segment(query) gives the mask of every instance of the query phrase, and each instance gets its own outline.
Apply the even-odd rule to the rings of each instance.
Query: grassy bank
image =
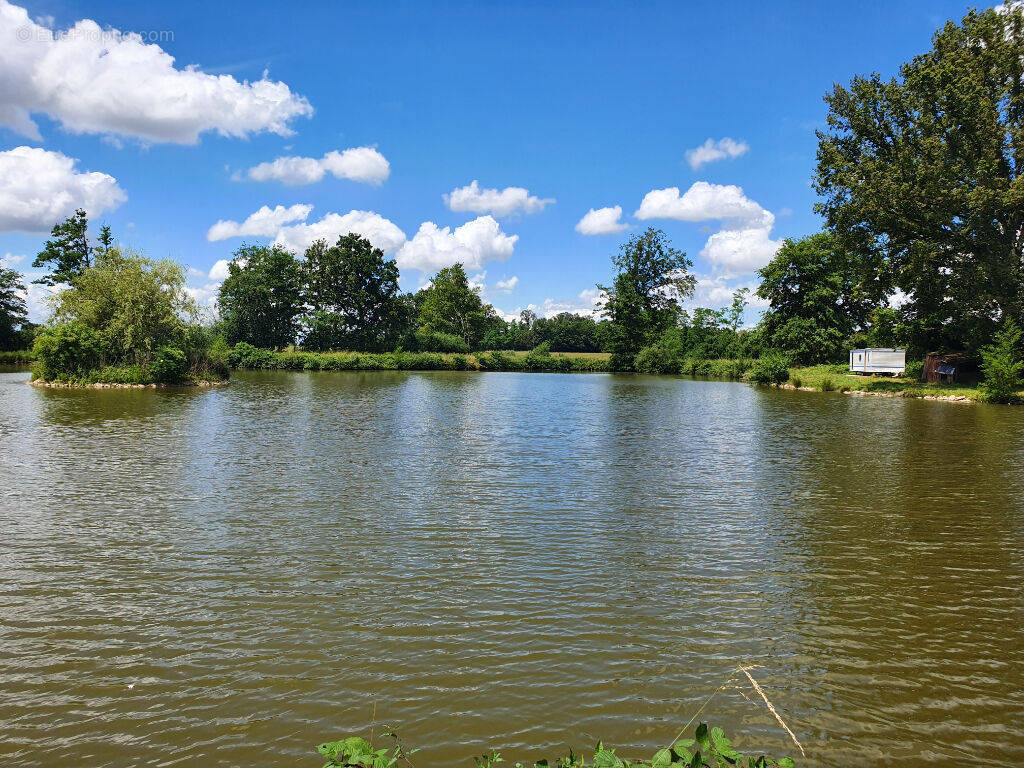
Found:
[[[962,398],[973,401],[980,400],[980,390],[975,386],[961,384],[925,383],[903,376],[878,376],[850,374],[846,365],[818,365],[790,368],[788,384],[796,388],[823,391],[857,392],[915,398],[931,397]]]
[[[19,350],[15,351],[0,351],[0,365],[23,365],[32,363],[35,359],[35,354],[30,350]]]
[[[227,361],[230,367],[239,369],[312,371],[379,370],[523,371],[534,372],[609,372],[608,356],[602,355],[537,354],[494,351],[465,354],[401,351],[385,353],[284,351],[276,352],[256,348],[240,342],[228,354]]]

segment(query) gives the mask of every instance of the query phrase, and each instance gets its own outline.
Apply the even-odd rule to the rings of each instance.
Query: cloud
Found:
[[[390,164],[382,154],[372,147],[359,147],[329,152],[319,159],[293,156],[280,157],[271,162],[260,163],[247,171],[248,178],[257,181],[276,180],[291,186],[312,184],[321,181],[328,172],[338,178],[379,185],[390,175]]]
[[[297,204],[287,208],[279,204],[273,209],[265,205],[252,214],[241,223],[230,220],[220,220],[208,229],[207,240],[212,242],[237,237],[274,237],[284,224],[306,219],[314,206],[306,204]]]
[[[16,265],[21,263],[27,256],[23,254],[16,255],[9,252],[2,257],[0,257],[0,266],[10,269],[14,268]]]
[[[298,224],[282,227],[275,235],[274,243],[299,253],[304,252],[314,241],[322,239],[331,244],[335,243],[339,237],[351,233],[359,234],[364,237],[375,247],[379,248],[386,254],[391,254],[401,248],[406,241],[405,233],[394,223],[374,212],[353,210],[346,214],[328,213],[317,222]]]
[[[470,185],[454,189],[451,193],[443,196],[445,202],[451,211],[461,212],[488,213],[501,218],[520,211],[528,214],[542,211],[544,207],[555,202],[553,198],[543,199],[530,194],[527,189],[519,187],[508,187],[502,190],[494,189],[480,189],[478,181],[473,180]]]
[[[512,254],[519,235],[508,235],[502,232],[497,221],[489,215],[479,217],[453,230],[449,227],[439,228],[434,222],[423,222],[414,237],[403,245],[397,254],[396,259],[400,269],[415,269],[424,272],[431,272],[461,262],[468,271],[479,271],[488,261],[506,261]]]
[[[229,260],[222,259],[215,262],[209,273],[209,278],[214,281],[221,282],[229,277]]]
[[[701,181],[695,183],[681,196],[677,187],[647,192],[635,216],[640,219],[667,218],[693,222],[712,220],[724,221],[723,229],[709,237],[701,254],[717,269],[726,274],[739,274],[752,272],[766,265],[781,246],[781,241],[771,239],[770,235],[775,219],[773,214],[745,196],[742,188],[734,185],[717,185]]]
[[[91,218],[117,207],[128,198],[113,176],[97,172],[78,172],[75,168],[77,161],[58,152],[23,146],[0,153],[0,231],[47,232],[57,222],[71,215],[78,208],[84,209]]]
[[[591,208],[575,226],[575,230],[584,235],[607,235],[620,233],[628,228],[628,224],[621,221],[622,210],[621,206],[616,206],[597,209]]]
[[[698,180],[681,197],[678,186],[648,192],[643,199],[640,207],[635,213],[636,218],[643,220],[663,218],[694,222],[709,220],[726,220],[751,226],[762,226],[773,223],[774,217],[757,203],[746,197],[741,187],[733,185],[718,185]]]
[[[495,289],[501,292],[510,293],[517,285],[519,281],[518,276],[513,276],[510,278],[500,280],[495,283]]]
[[[212,131],[227,137],[244,137],[264,131],[286,136],[293,132],[288,123],[299,117],[309,117],[314,111],[306,99],[293,93],[285,83],[270,80],[265,73],[259,81],[239,81],[229,75],[209,75],[193,65],[176,69],[174,58],[155,43],[148,43],[138,34],[103,28],[93,20],[80,20],[68,30],[55,31],[31,19],[24,8],[0,0],[0,114],[0,125],[37,140],[41,137],[31,114],[44,113],[70,132],[132,137],[147,142],[196,143],[203,132]]]
[[[772,240],[770,236],[771,225],[763,227],[729,230],[723,230],[710,236],[701,252],[701,256],[725,274],[735,275],[753,272],[763,267],[769,263],[782,244],[782,240]]]
[[[548,298],[539,304],[532,303],[509,312],[497,309],[498,313],[507,321],[518,320],[523,309],[529,310],[542,317],[549,318],[562,313],[568,313],[597,318],[601,316],[602,312],[601,306],[607,297],[604,293],[592,288],[581,291],[575,299],[559,300]]]
[[[745,288],[749,291],[747,297],[748,307],[755,308],[763,308],[769,305],[768,301],[755,296],[759,283],[755,280],[731,280],[722,275],[697,274],[694,295],[683,304],[686,308],[701,307],[718,308],[730,306],[732,302],[734,293],[739,290]]]
[[[696,171],[704,164],[728,158],[736,158],[748,152],[750,147],[744,142],[725,137],[716,142],[709,137],[701,146],[686,151],[686,158],[691,168]]]

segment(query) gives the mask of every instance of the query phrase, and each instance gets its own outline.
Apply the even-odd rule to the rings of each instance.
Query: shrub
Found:
[[[469,353],[469,347],[465,339],[455,335],[422,329],[418,329],[414,335],[416,346],[420,351],[440,352]]]
[[[254,347],[246,342],[238,342],[231,350],[227,357],[229,365],[236,368],[247,369],[277,368],[275,353]]]
[[[1018,392],[1021,388],[1024,375],[1024,361],[1021,353],[1023,333],[1012,319],[1007,318],[995,336],[992,344],[981,351],[983,361],[981,366],[984,378],[980,386],[982,399],[987,402],[1000,403],[1014,403],[1020,400]]]
[[[749,375],[750,381],[760,384],[781,384],[787,381],[789,377],[789,359],[777,352],[767,352],[753,363]]]
[[[132,384],[143,385],[152,383],[154,379],[152,374],[146,369],[139,365],[130,365],[126,366],[108,366],[92,371],[87,378],[92,383],[121,384]]]
[[[634,367],[637,372],[648,374],[666,374],[679,372],[679,365],[667,349],[659,346],[649,346],[641,349],[634,360]]]
[[[548,357],[551,356],[551,346],[548,341],[544,341],[533,349],[529,354],[536,356],[544,356]]]
[[[169,345],[165,345],[158,348],[150,364],[150,369],[155,380],[164,383],[179,383],[184,380],[189,368],[188,361],[185,354],[181,349]]]
[[[37,359],[35,375],[45,380],[67,380],[83,378],[92,370],[100,366],[103,354],[103,345],[98,335],[93,329],[78,321],[72,321],[51,326],[40,333],[36,338],[33,349]]]
[[[803,382],[799,375],[794,374],[790,374],[790,378],[789,381],[795,388],[799,389],[803,386]]]
[[[830,376],[826,375],[821,381],[820,385],[821,391],[826,392],[830,391],[834,391],[836,387],[834,380]]]
[[[913,380],[920,381],[923,379],[924,367],[924,362],[919,360],[915,361],[912,361],[906,364],[904,375]]]

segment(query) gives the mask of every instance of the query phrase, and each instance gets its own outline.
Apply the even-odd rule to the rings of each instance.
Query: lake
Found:
[[[669,377],[471,373],[239,373],[226,388],[198,391],[36,390],[24,372],[0,373],[0,753],[6,765],[319,766],[315,743],[393,724],[409,745],[422,747],[415,764],[472,767],[471,756],[496,747],[513,763],[605,741],[625,756],[646,756],[666,744],[740,663],[762,666],[753,673],[808,753],[798,765],[881,766],[903,761],[1018,766],[1024,752],[1024,408],[805,393]],[[703,713],[743,747],[800,756],[756,694],[737,683],[716,694]]]

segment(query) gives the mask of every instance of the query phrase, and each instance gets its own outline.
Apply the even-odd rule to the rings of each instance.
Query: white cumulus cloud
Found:
[[[115,209],[128,198],[111,175],[98,172],[80,172],[76,170],[77,161],[58,152],[23,146],[0,153],[0,231],[47,232],[56,224],[82,207],[92,219],[107,210]]]
[[[493,215],[499,217],[505,217],[517,212],[532,213],[542,211],[544,207],[555,202],[553,198],[543,199],[531,194],[527,189],[520,187],[508,187],[502,190],[494,189],[481,189],[477,180],[473,180],[469,185],[457,188],[450,193],[443,196],[446,203],[450,210],[458,212],[470,212]]]
[[[286,84],[268,79],[266,73],[258,82],[240,81],[229,75],[209,75],[193,65],[177,68],[174,59],[157,44],[146,42],[140,35],[102,27],[93,20],[83,19],[66,30],[53,30],[32,20],[26,10],[5,0],[0,2],[0,124],[36,140],[41,136],[31,115],[44,113],[70,132],[125,136],[149,142],[196,143],[203,132],[214,131],[228,137],[243,137],[265,131],[287,136],[293,132],[288,124],[295,118],[311,116],[313,109],[305,98],[293,93]]]
[[[291,186],[312,184],[321,181],[328,172],[337,178],[378,185],[388,178],[390,171],[390,164],[380,152],[371,147],[346,148],[343,152],[331,151],[320,158],[290,156],[280,157],[272,161],[261,163],[249,169],[247,174],[250,179],[257,181],[275,180]]]
[[[276,234],[273,243],[301,254],[314,241],[322,239],[333,245],[341,236],[352,233],[363,236],[375,247],[380,248],[385,254],[392,254],[406,242],[405,234],[397,225],[376,213],[368,211],[353,210],[345,214],[328,213],[318,221],[311,223],[303,223],[282,227]]]
[[[598,318],[603,314],[602,306],[607,297],[604,293],[592,288],[581,291],[574,299],[558,300],[547,298],[539,304],[532,303],[509,312],[497,309],[498,313],[507,321],[518,320],[523,309],[529,310],[542,317],[549,318],[566,312],[583,316]]]
[[[733,185],[718,185],[698,180],[682,196],[678,187],[650,191],[644,197],[640,207],[635,213],[636,218],[643,220],[663,218],[694,222],[709,220],[728,220],[753,226],[773,223],[774,217],[757,203],[746,197],[741,187]]]
[[[290,222],[305,220],[314,206],[306,204],[297,204],[287,208],[278,204],[273,210],[268,206],[263,206],[240,223],[232,220],[220,220],[208,229],[207,239],[212,242],[237,237],[274,237],[282,226]]]
[[[709,138],[701,146],[686,151],[687,161],[693,170],[697,170],[704,164],[728,158],[736,158],[749,151],[749,146],[744,142],[725,137],[717,141]]]
[[[495,284],[496,290],[507,293],[510,293],[518,284],[519,280],[518,276],[511,276],[513,277],[500,279]]]
[[[733,185],[719,185],[701,181],[694,183],[682,196],[677,186],[647,193],[635,215],[639,219],[667,218],[693,222],[719,220],[724,223],[723,229],[708,238],[701,255],[721,272],[732,275],[752,272],[766,265],[781,246],[781,241],[772,239],[770,234],[776,220],[773,214],[745,195],[741,187]]]
[[[506,261],[512,254],[519,235],[504,234],[496,220],[488,215],[479,217],[452,230],[450,227],[439,228],[434,222],[423,222],[416,235],[402,246],[395,257],[400,269],[414,269],[428,273],[461,262],[468,271],[479,271],[488,261]]]
[[[621,205],[596,209],[591,208],[575,226],[575,230],[584,235],[607,235],[620,233],[628,228],[628,224],[621,221],[622,211]]]

